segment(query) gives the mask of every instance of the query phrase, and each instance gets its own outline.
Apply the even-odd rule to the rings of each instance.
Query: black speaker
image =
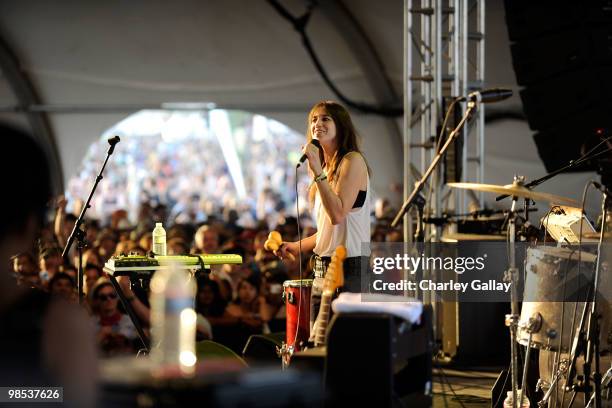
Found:
[[[400,406],[431,407],[432,349],[431,309],[426,308],[420,326],[412,326],[389,314],[338,314],[334,316],[330,325],[327,342],[327,357],[325,371],[325,384],[330,406],[366,406],[389,407]]]
[[[600,137],[612,135],[612,117],[609,113],[612,104],[608,96],[612,90],[612,76],[608,75],[612,67],[612,10],[607,0],[597,0],[585,2],[569,1],[534,1],[506,0],[505,5],[507,27],[510,39],[513,64],[518,84],[524,87],[520,93],[524,111],[531,129],[536,131],[534,138],[540,156],[547,170],[552,171],[575,159],[597,143]],[[597,163],[592,161],[572,171],[586,171],[597,170]]]

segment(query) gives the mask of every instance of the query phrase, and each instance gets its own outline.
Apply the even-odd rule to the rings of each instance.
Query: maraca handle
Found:
[[[296,258],[295,257],[291,252],[287,252],[288,256],[291,261],[295,261]],[[280,250],[285,244],[283,243],[281,243],[279,249]]]

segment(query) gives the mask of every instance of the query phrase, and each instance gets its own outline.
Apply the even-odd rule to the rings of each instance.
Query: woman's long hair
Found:
[[[336,127],[336,137],[338,146],[338,150],[329,163],[326,164],[322,148],[320,150],[320,157],[322,166],[326,168],[328,180],[332,183],[336,181],[338,174],[337,174],[339,165],[345,155],[351,152],[357,152],[365,159],[359,147],[358,135],[349,113],[343,106],[334,101],[321,101],[313,106],[308,116],[306,138],[309,144],[313,139],[311,127],[311,123],[313,115],[319,108],[323,108],[332,119]],[[316,191],[316,183],[311,186],[309,193],[309,201],[313,204]],[[370,170],[368,165],[368,174],[370,174]]]

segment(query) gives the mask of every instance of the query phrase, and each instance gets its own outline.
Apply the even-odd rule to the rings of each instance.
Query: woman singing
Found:
[[[313,298],[320,293],[324,274],[336,247],[343,244],[347,250],[347,258],[344,263],[345,284],[344,291],[361,292],[360,280],[362,265],[366,268],[368,261],[370,237],[370,193],[369,170],[365,159],[358,146],[356,132],[348,111],[337,102],[325,101],[316,104],[311,110],[308,116],[307,144],[303,148],[313,180],[309,193],[309,198],[312,204],[317,226],[316,233],[297,242],[284,242],[277,253],[282,259],[290,253],[297,257],[300,250],[304,253],[314,251],[314,268]],[[310,143],[314,139],[319,139],[321,149]],[[311,313],[311,318],[316,317],[316,313]]]

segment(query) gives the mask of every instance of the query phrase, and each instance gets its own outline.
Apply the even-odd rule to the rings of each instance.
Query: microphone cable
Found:
[[[297,321],[294,340],[294,348],[297,343],[300,326],[301,309],[304,290],[303,285],[302,256],[301,232],[300,221],[299,197],[298,180],[298,170],[299,166],[295,166],[295,181],[296,203],[296,214],[298,249],[299,277],[299,297],[298,306]]]

